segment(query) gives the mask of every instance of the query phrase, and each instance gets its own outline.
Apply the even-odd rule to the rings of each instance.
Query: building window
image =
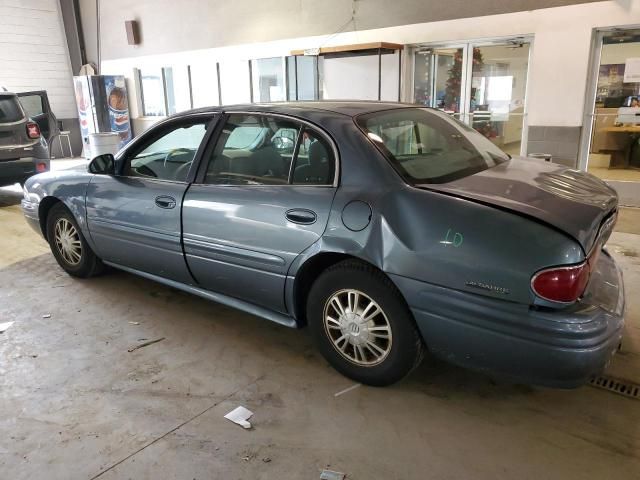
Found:
[[[189,66],[181,66],[177,67],[167,67],[163,68],[167,110],[169,115],[179,112],[188,110],[193,108],[192,92],[191,85],[191,70]]]
[[[316,100],[319,98],[318,85],[318,57],[312,56],[290,56],[286,58],[286,65],[288,85],[287,99],[291,101],[302,100]]]
[[[219,83],[220,87],[222,104],[227,105],[249,103],[251,102],[251,90],[250,86],[251,82],[249,74],[250,70],[249,62],[245,60],[227,60],[219,63]]]
[[[141,90],[141,103],[144,116],[165,116],[170,115],[193,108],[193,102],[191,84],[191,73],[189,65],[179,67],[167,67],[138,70],[139,82]]]
[[[193,108],[201,107],[216,106],[220,105],[220,99],[218,87],[219,83],[217,71],[217,64],[214,62],[201,63],[190,65],[191,90],[193,101]]]
[[[167,116],[167,111],[165,101],[165,90],[163,78],[163,73],[161,68],[146,68],[143,70],[138,70],[140,89],[141,87],[141,100],[143,116]]]
[[[266,102],[285,101],[284,61],[281,57],[252,60],[251,63],[253,98],[253,102]]]

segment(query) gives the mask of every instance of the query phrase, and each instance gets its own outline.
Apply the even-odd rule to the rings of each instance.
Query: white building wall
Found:
[[[624,2],[609,1],[482,17],[410,25],[344,33],[332,36],[305,37],[269,42],[142,57],[109,60],[102,63],[103,73],[123,74],[130,78],[134,67],[146,64],[167,66],[205,63],[211,65],[220,60],[222,68],[225,62],[288,55],[292,49],[381,41],[405,44],[474,40],[523,35],[529,35],[535,38],[530,60],[527,108],[529,125],[581,126],[582,122],[592,33],[594,28],[634,25],[640,24],[640,0],[628,0]],[[132,92],[133,116],[137,116],[136,92]],[[406,87],[402,98],[409,101],[410,93]]]
[[[46,90],[53,110],[57,117],[63,119],[77,118],[77,113],[73,88],[72,74],[59,5],[57,0],[0,0],[0,86],[4,86],[10,91],[19,92],[33,90]]]

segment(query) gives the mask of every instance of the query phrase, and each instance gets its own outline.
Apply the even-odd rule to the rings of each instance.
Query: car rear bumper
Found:
[[[440,287],[391,274],[392,279],[406,298],[427,346],[431,353],[447,361],[515,382],[564,388],[577,387],[587,382],[592,375],[600,373],[606,366],[620,345],[624,320],[624,291],[621,272],[611,257],[603,251],[584,298],[571,307],[562,310],[536,309],[524,305]]]
[[[49,159],[44,159],[32,157],[23,157],[21,158],[6,160],[0,160],[0,186],[4,185],[8,185],[19,182],[24,182],[27,178],[40,172],[37,171],[37,165],[41,163],[46,166],[40,171],[48,171],[50,168],[50,163]]]

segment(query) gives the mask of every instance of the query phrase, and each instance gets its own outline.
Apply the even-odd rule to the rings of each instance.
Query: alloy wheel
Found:
[[[60,254],[67,263],[74,266],[79,264],[82,258],[82,245],[79,234],[75,226],[66,218],[60,218],[56,223],[54,233],[55,244]]]
[[[346,359],[359,366],[373,366],[382,362],[389,355],[392,344],[392,334],[391,327],[386,315],[380,306],[371,298],[363,292],[353,289],[344,289],[333,294],[325,304],[323,317],[325,331],[335,349]]]

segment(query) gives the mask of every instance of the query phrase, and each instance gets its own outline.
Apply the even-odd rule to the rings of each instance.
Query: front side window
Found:
[[[230,114],[209,162],[204,183],[234,185],[329,185],[333,183],[335,171],[335,157],[329,142],[321,135],[309,127],[304,127],[296,121],[267,115],[241,114]]]
[[[125,163],[123,172],[124,176],[141,177],[184,182],[195,157],[197,151],[205,135],[207,123],[199,122],[184,125],[174,128],[143,146],[132,154]]]
[[[357,118],[358,124],[379,147],[403,177],[411,184],[432,183],[446,183],[482,171],[509,160],[509,156],[503,152],[480,134],[443,113],[419,108],[404,108],[363,115]]]

